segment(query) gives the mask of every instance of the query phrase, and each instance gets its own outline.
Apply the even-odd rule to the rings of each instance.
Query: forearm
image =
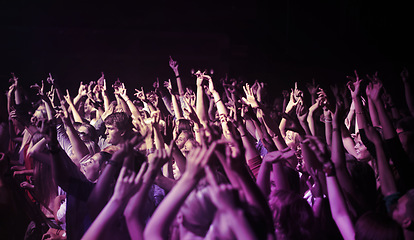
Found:
[[[125,207],[127,202],[123,200],[111,198],[111,199],[99,214],[82,238],[82,239],[87,240],[91,239],[91,240],[103,238],[106,233],[106,229],[112,225],[118,219]]]
[[[391,120],[388,116],[384,106],[381,99],[376,99],[378,100],[374,100],[375,107],[376,107],[379,119],[382,127],[383,133],[383,138],[385,139],[389,139],[393,138],[397,136],[397,134],[395,130]]]
[[[373,102],[370,98],[368,98],[368,102],[370,118],[371,118],[372,126],[376,127],[381,126],[376,109],[376,108]]]
[[[197,115],[199,118],[201,123],[205,125],[208,124],[208,115],[206,109],[204,90],[201,84],[200,86],[197,86],[197,90],[196,107],[196,111]]]
[[[222,100],[220,94],[216,91],[214,91],[212,92],[217,109],[219,115],[223,115],[227,116],[228,114],[227,109]]]
[[[168,234],[169,227],[173,221],[180,208],[192,190],[198,182],[194,177],[190,177],[184,174],[180,180],[176,185],[161,203],[155,211],[147,225],[144,232],[144,239],[166,239]]]
[[[117,94],[115,95],[116,97],[117,103],[120,107],[121,106],[125,113],[129,115],[130,116],[132,114],[129,108],[127,103],[126,103],[124,99]]]
[[[365,129],[367,123],[364,110],[361,99],[359,96],[355,98],[353,98],[353,100],[355,107],[356,118],[357,124],[359,129]]]
[[[107,164],[102,174],[99,178],[98,181],[90,195],[87,202],[89,208],[89,212],[92,219],[94,219],[100,212],[103,209],[109,198],[112,188],[110,187],[114,180],[115,176],[119,169],[118,167],[114,166],[114,164]],[[109,161],[117,162],[113,158]]]
[[[329,202],[331,210],[332,216],[337,226],[341,233],[342,237],[346,240],[354,240],[355,232],[353,223],[348,212],[346,203],[344,197],[337,180],[335,176],[329,176],[331,177],[326,177],[326,181],[328,190]]]
[[[246,217],[242,209],[232,208],[234,209],[228,209],[224,214],[223,212],[225,221],[229,224],[229,226],[236,238],[237,239],[243,239],[247,240],[252,239],[257,239],[257,237],[254,232],[251,225],[250,225],[249,221],[247,221]]]
[[[270,175],[272,167],[271,164],[267,163],[268,162],[263,162],[260,167],[256,182],[258,186],[262,192],[267,199],[270,193]]]
[[[327,112],[328,112],[328,114],[324,113],[325,119],[325,140],[328,146],[331,146],[332,144],[332,119],[330,114],[329,111],[324,111]]]
[[[70,141],[72,145],[72,151],[74,155],[73,161],[77,166],[81,166],[80,165],[79,161],[85,156],[90,153],[85,143],[82,141],[77,132],[74,128],[70,120],[65,120],[66,126],[66,131]]]
[[[381,189],[382,193],[385,197],[397,192],[397,189],[395,179],[390,167],[389,163],[384,151],[382,143],[375,143],[375,147],[376,151],[378,168],[380,181]]]
[[[341,134],[341,124],[339,123],[333,122],[332,145],[331,157],[333,162],[335,166],[337,177],[343,190],[348,193],[355,197],[356,197],[356,193],[355,188],[352,183],[352,180],[347,168],[346,164],[344,147],[343,146]]]
[[[412,89],[411,84],[407,81],[408,79],[404,81],[403,80],[404,86],[405,97],[406,103],[411,114],[411,116],[414,116],[414,97]]]

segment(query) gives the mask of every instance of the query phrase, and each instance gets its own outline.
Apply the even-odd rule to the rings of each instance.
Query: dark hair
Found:
[[[120,131],[124,131],[128,132],[132,131],[133,126],[132,123],[132,119],[130,116],[123,112],[115,112],[111,114],[104,120],[105,125],[111,125],[117,127]]]
[[[367,212],[358,219],[355,225],[355,240],[382,240],[391,239],[400,240],[404,239],[403,231],[402,230],[398,223],[393,220],[389,216],[375,212]]]
[[[278,190],[272,192],[269,199],[269,203],[272,213],[276,229],[288,239],[313,239],[314,231],[313,229],[314,225],[314,217],[313,212],[310,206],[305,199],[304,199],[298,194],[292,191],[282,190]]]
[[[182,131],[187,130],[192,131],[191,121],[187,119],[180,119],[179,121],[178,119],[177,128],[177,132],[178,134],[176,135],[179,135]]]

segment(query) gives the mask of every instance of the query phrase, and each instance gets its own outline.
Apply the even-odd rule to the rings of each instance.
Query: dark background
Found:
[[[103,70],[109,85],[118,78],[126,83],[130,97],[134,89],[142,86],[149,88],[158,76],[161,81],[174,77],[168,65],[169,54],[179,62],[181,74],[185,84],[191,85],[195,82],[190,73],[190,69],[215,69],[215,80],[227,74],[232,77],[243,77],[252,83],[255,79],[266,82],[274,95],[292,87],[294,81],[298,81],[301,88],[313,78],[324,84],[347,82],[346,75],[352,75],[355,68],[364,76],[378,71],[386,86],[397,98],[402,86],[399,74],[405,65],[411,71],[413,64],[412,7],[405,1],[371,1],[344,0],[334,1],[322,0],[306,1],[294,0],[272,1],[173,1],[159,0],[144,2],[106,1],[60,1],[46,2],[18,1],[0,1],[0,69],[1,89],[7,90],[10,73],[14,71],[25,87],[46,78],[50,71],[63,88],[69,88],[74,97],[80,81],[87,82],[98,79]]]

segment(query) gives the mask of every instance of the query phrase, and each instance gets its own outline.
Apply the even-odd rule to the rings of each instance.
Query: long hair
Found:
[[[277,234],[281,234],[287,239],[313,239],[314,229],[313,231],[314,223],[314,217],[313,212],[310,206],[305,199],[304,199],[298,194],[292,191],[281,190],[277,190],[272,192],[269,199],[269,204],[272,211],[275,227]]]

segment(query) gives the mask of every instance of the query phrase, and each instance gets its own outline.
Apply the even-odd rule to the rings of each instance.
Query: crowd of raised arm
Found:
[[[290,91],[280,89],[270,92],[265,83],[257,81],[249,83],[227,77],[219,79],[200,71],[193,73],[194,86],[184,86],[178,63],[170,57],[169,65],[174,76],[163,84],[157,79],[152,89],[143,89],[139,82],[129,87],[118,79],[109,85],[103,73],[97,81],[81,82],[76,93],[60,88],[59,79],[54,79],[50,73],[46,81],[34,83],[27,89],[13,73],[7,95],[8,119],[0,124],[0,203],[4,213],[0,223],[0,232],[9,240],[21,235],[28,239],[281,239],[285,240],[308,239],[414,239],[414,147],[414,93],[407,69],[401,71],[403,105],[397,106],[385,88],[378,73],[361,78],[356,71],[348,76],[349,82],[345,85],[320,86],[315,80],[303,86],[293,83]],[[20,234],[13,231],[20,223],[25,225],[26,233]],[[27,90],[36,92],[37,98],[29,99]],[[11,215],[20,210],[25,216],[20,219]]]

